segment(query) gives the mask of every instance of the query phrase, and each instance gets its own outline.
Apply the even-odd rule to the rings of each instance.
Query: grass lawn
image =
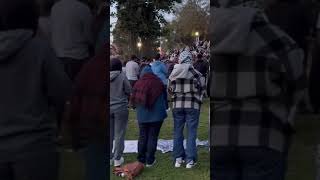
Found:
[[[320,144],[320,130],[319,132],[320,124],[320,117],[312,115],[302,116],[298,117],[296,123],[295,127],[297,132],[294,137],[294,141],[292,145],[289,157],[288,166],[287,180],[315,180],[315,152],[316,144]]]
[[[80,154],[78,153],[68,152],[62,151],[61,156],[60,176],[59,180],[85,180],[85,170],[84,163]]]
[[[289,156],[288,171],[286,180],[315,180],[315,163],[314,159],[315,149],[315,145],[320,142],[320,116],[307,115],[298,117],[296,123],[296,132]],[[157,163],[154,168],[146,169],[140,177],[136,178],[138,180],[191,180],[195,179],[200,180],[209,180],[209,158],[209,154],[207,149],[203,148],[199,148],[198,155],[199,153],[199,162],[195,168],[191,170],[188,170],[184,168],[176,169],[173,166],[171,159],[171,153],[163,154],[158,152],[156,156],[157,158]],[[63,152],[61,158],[61,175],[59,180],[84,180],[84,170],[83,162],[80,155],[76,153]],[[208,102],[206,102],[202,109],[200,126],[198,131],[200,140],[208,139]],[[127,133],[127,140],[137,139],[138,135],[138,130],[133,112],[131,112],[129,125]],[[161,130],[160,138],[167,139],[172,139],[172,128],[173,126],[171,112],[169,117],[166,121]],[[125,156],[126,162],[132,162],[136,160],[136,154],[126,154]],[[111,180],[117,180],[124,179],[111,175]]]
[[[157,162],[155,166],[151,168],[146,168],[140,176],[135,179],[138,180],[195,180],[193,179],[202,180],[210,180],[210,159],[209,152],[208,148],[201,147],[203,148],[198,148],[198,163],[195,168],[190,170],[183,167],[179,168],[175,168],[172,159],[172,154],[170,153],[162,154],[161,152],[157,152],[156,156]],[[199,126],[198,131],[198,138],[201,140],[208,140],[209,136],[209,103],[207,100],[202,107]],[[138,132],[139,132],[135,115],[134,111],[130,111],[129,121],[128,128],[126,135],[126,140],[138,140]],[[162,139],[173,139],[173,122],[172,113],[171,110],[168,114],[168,117],[162,127],[159,138]],[[126,163],[136,161],[137,154],[125,154],[124,156]],[[116,176],[111,175],[111,179],[114,180],[123,179]]]

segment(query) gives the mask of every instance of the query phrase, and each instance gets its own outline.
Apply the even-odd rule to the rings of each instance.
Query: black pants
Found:
[[[32,153],[32,155],[27,156],[21,159],[11,162],[0,163],[0,179],[3,180],[58,180],[59,158],[58,152],[54,151],[48,152],[42,152]]]
[[[83,59],[81,60],[69,58],[59,58],[61,61],[63,63],[65,72],[72,81],[73,82],[74,82],[78,74],[81,70],[84,64],[88,62],[88,59]],[[57,124],[58,128],[58,132],[60,132],[62,124],[61,126],[61,122],[63,115],[64,108],[57,111],[58,116],[58,120]]]
[[[138,152],[138,161],[142,163],[152,164],[154,162],[155,158],[155,154],[157,146],[158,138],[163,121],[160,122],[148,123],[139,123],[139,131]]]
[[[211,177],[214,180],[284,180],[286,171],[286,154],[273,150],[265,148],[253,147],[242,147],[234,148],[222,147],[220,148],[214,148],[211,151]]]
[[[88,60],[89,59],[83,59],[81,60],[69,58],[60,58],[60,59],[64,65],[64,69],[67,74],[72,81],[74,81],[76,78],[78,74],[81,70],[83,66]]]
[[[133,88],[135,84],[137,81],[138,80],[129,80],[131,87]]]

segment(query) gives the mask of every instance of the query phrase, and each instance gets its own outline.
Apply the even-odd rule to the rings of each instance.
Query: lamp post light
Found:
[[[138,41],[137,46],[139,50],[139,56],[141,56],[141,50],[142,44],[143,43],[139,42]]]
[[[200,34],[197,30],[197,32],[195,32],[196,40],[196,42],[199,42],[199,38]]]

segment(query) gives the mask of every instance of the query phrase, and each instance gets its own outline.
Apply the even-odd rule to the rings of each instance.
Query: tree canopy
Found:
[[[141,40],[142,44],[141,51],[142,54],[151,56],[153,51],[155,51],[158,46],[156,42],[157,38],[162,35],[162,26],[167,23],[163,15],[164,12],[172,12],[176,3],[181,3],[181,0],[119,0],[112,0],[111,2],[116,5],[117,12],[116,15],[118,20],[113,33],[114,38],[114,42],[120,46],[123,51],[128,54],[139,53],[136,43]]]
[[[196,39],[195,32],[199,33],[201,39],[208,39],[208,34],[210,19],[210,3],[206,0],[187,0],[186,3],[181,6],[176,8],[176,19],[169,24],[167,24],[164,31],[167,37],[171,42],[167,45],[171,46],[175,46],[178,44],[183,44],[190,45]]]

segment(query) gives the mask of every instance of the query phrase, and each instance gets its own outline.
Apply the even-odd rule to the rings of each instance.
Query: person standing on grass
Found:
[[[107,83],[107,63],[106,59],[107,53],[107,43],[105,43],[104,48],[98,48],[101,50],[92,59],[85,64],[75,80],[72,96],[70,98],[70,102],[67,114],[69,114],[67,121],[68,127],[71,133],[73,147],[76,151],[83,150],[84,160],[86,171],[86,180],[104,180],[108,179],[106,169],[109,163],[108,160],[108,131],[109,125],[107,119],[107,103],[106,92],[108,94]]]
[[[288,35],[268,21],[263,11],[266,1],[260,0],[219,0],[220,7],[213,10],[211,15],[215,17],[212,23],[212,31],[210,35],[214,44],[211,51],[213,61],[211,65],[214,69],[211,74],[211,82],[210,95],[212,100],[211,111],[212,120],[210,124],[211,142],[211,178],[218,180],[284,180],[286,172],[288,153],[292,135],[296,107],[303,96],[306,84],[303,62],[304,55],[302,50]]]
[[[110,72],[110,126],[111,124],[110,132],[111,136],[110,137],[110,144],[111,142],[110,150],[111,153],[113,149],[113,141],[115,141],[114,146],[114,154],[109,158],[114,161],[114,166],[121,166],[124,161],[123,155],[125,138],[125,133],[127,128],[129,111],[128,110],[128,100],[132,89],[130,83],[122,71],[122,62],[118,59],[115,58],[111,59]]]
[[[63,66],[57,59],[54,52],[47,41],[36,36],[36,32],[38,28],[38,8],[34,0],[0,0],[0,82],[1,82],[0,95],[0,180],[57,180],[59,176],[59,158],[58,148],[56,144],[56,120],[50,111],[51,106],[58,111],[64,108],[66,98],[70,95],[71,89],[71,82],[67,75],[63,70]]]
[[[140,70],[139,64],[136,62],[138,58],[137,59],[136,55],[132,55],[130,59],[126,64],[125,68],[126,72],[125,73],[132,87],[133,87],[136,82],[139,78],[139,74]]]
[[[209,68],[209,63],[204,60],[203,57],[202,53],[200,53],[197,55],[197,59],[193,64],[194,68],[201,73],[203,77],[207,77],[207,75]]]
[[[162,62],[161,61],[161,55],[159,54],[157,54],[154,60],[154,61],[151,66],[153,73],[159,77],[164,85],[164,98],[166,102],[166,108],[168,111],[169,107],[168,102],[167,87],[168,81],[167,77],[168,71],[166,65]]]
[[[205,91],[205,83],[203,80],[201,73],[194,69],[192,65],[192,54],[188,51],[183,51],[179,57],[179,64],[175,65],[174,69],[169,77],[169,91],[172,95],[173,107],[174,129],[174,144],[173,151],[175,162],[175,167],[181,167],[182,163],[187,162],[186,168],[192,168],[196,165],[197,159],[197,148],[196,146],[197,130],[199,122],[200,108],[202,103],[203,95]],[[183,143],[184,138],[183,134],[185,125],[186,125],[188,133],[186,152]]]
[[[71,79],[74,80],[76,76],[80,71],[83,64],[87,62],[94,54],[94,37],[92,24],[94,18],[92,13],[88,5],[83,2],[79,0],[61,0],[56,2],[52,8],[51,13],[51,26],[52,44],[58,58],[63,62],[65,66],[65,70]]]
[[[139,162],[146,164],[147,167],[151,167],[156,163],[155,154],[157,146],[158,138],[160,131],[162,125],[167,116],[165,103],[164,98],[164,86],[162,82],[153,72],[150,66],[147,65],[141,72],[141,77],[134,86],[132,95],[131,100],[132,105],[136,107],[137,117],[139,128],[138,152],[138,156],[137,158]]]

